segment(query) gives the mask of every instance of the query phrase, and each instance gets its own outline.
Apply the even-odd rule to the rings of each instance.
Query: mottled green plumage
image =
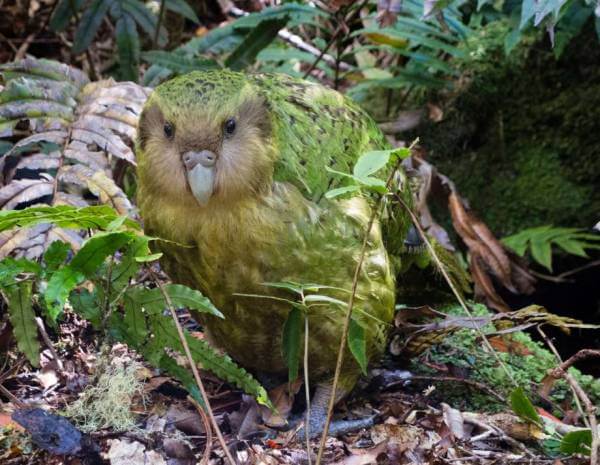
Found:
[[[227,317],[223,320],[210,317],[203,320],[213,340],[240,363],[251,370],[281,374],[288,373],[282,355],[281,332],[291,306],[272,299],[239,296],[235,294],[254,294],[291,298],[284,291],[265,286],[261,283],[289,281],[320,284],[349,290],[370,213],[370,200],[361,196],[340,200],[326,200],[324,193],[345,181],[325,169],[350,172],[359,156],[369,150],[389,147],[374,122],[361,109],[340,94],[323,86],[281,75],[248,75],[227,71],[193,72],[159,86],[148,100],[141,119],[138,144],[139,204],[147,232],[190,247],[183,247],[161,241],[158,247],[165,253],[161,262],[171,279],[202,290]],[[397,256],[408,221],[401,209],[373,226],[358,286],[355,313],[366,329],[369,356],[382,353],[386,332],[394,315],[395,277],[388,251]],[[345,311],[337,306],[314,307],[309,314],[309,371],[313,381],[326,380],[333,374]],[[212,195],[204,206],[196,200],[188,184],[190,170],[182,163],[183,154],[203,152],[217,155]],[[350,391],[359,374],[358,364],[347,355],[341,383],[342,393]],[[320,292],[347,301],[349,293],[331,289]],[[229,136],[224,128],[233,117],[238,131]],[[175,130],[171,140],[162,132],[166,122]]]

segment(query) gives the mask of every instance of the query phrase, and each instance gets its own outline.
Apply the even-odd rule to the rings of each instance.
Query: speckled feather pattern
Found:
[[[290,298],[290,294],[262,285],[266,282],[290,281],[315,283],[350,290],[366,226],[371,212],[369,200],[359,196],[342,200],[327,200],[323,195],[341,181],[326,170],[327,165],[339,171],[350,171],[358,157],[367,150],[387,148],[387,143],[375,124],[361,109],[338,93],[317,84],[278,75],[248,75],[227,71],[194,72],[159,86],[150,98],[144,111],[148,115],[157,106],[163,118],[174,122],[184,140],[192,132],[197,134],[218,132],[219,123],[229,115],[243,115],[241,108],[259,104],[266,115],[259,131],[248,121],[233,149],[226,146],[234,142],[222,141],[223,158],[230,156],[226,170],[234,180],[237,167],[253,173],[253,184],[230,191],[225,178],[223,191],[202,208],[196,204],[188,189],[179,186],[180,169],[169,145],[164,145],[148,117],[142,116],[137,150],[139,183],[138,202],[147,232],[174,242],[158,242],[158,249],[165,253],[160,263],[172,280],[202,290],[224,314],[226,318],[199,317],[209,331],[211,339],[247,369],[280,374],[287,372],[281,349],[282,328],[290,309],[290,305],[268,298],[243,297],[239,293]],[[359,280],[355,310],[358,318],[367,330],[367,346],[370,357],[383,352],[386,333],[393,317],[395,297],[395,278],[382,233],[382,225],[376,222],[369,237],[366,257]],[[333,374],[345,311],[335,306],[318,306],[309,312],[309,370],[313,381],[325,380]],[[343,372],[341,390],[348,393],[359,375],[358,366],[348,353]],[[349,293],[330,289],[321,292],[346,302]],[[396,223],[404,228],[407,218],[401,217]]]

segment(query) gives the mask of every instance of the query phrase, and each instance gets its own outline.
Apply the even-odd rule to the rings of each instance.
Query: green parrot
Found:
[[[287,376],[287,367],[282,352],[282,329],[292,307],[282,299],[290,299],[290,293],[264,283],[317,283],[324,286],[318,293],[347,302],[374,200],[358,193],[349,198],[328,200],[324,193],[347,182],[327,169],[350,173],[359,156],[370,150],[391,148],[374,122],[363,110],[341,94],[321,85],[283,75],[242,73],[225,70],[194,72],[171,80],[157,87],[149,98],[140,117],[137,143],[138,179],[138,202],[146,233],[168,240],[158,242],[163,268],[173,281],[201,290],[226,317],[199,316],[208,333],[209,339],[251,372]],[[373,224],[358,282],[354,315],[365,331],[367,355],[370,359],[384,352],[386,334],[394,315],[397,271],[410,221],[400,208]],[[308,316],[309,339],[308,358],[309,381],[317,386],[311,409],[310,432],[322,431],[346,310],[334,303],[311,307]],[[336,397],[340,399],[353,388],[361,372],[357,361],[347,352]]]

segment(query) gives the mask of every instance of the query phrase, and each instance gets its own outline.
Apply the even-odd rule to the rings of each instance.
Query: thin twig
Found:
[[[12,403],[20,409],[25,408],[26,404],[23,403],[6,388],[1,384],[0,385],[0,392],[4,394]]]
[[[359,276],[366,253],[370,233],[373,225],[378,214],[380,205],[384,196],[380,195],[373,207],[365,232],[358,261],[354,273],[351,292],[348,304],[341,336],[331,394],[329,401],[327,415],[320,443],[316,461],[316,465],[320,465],[323,455],[326,441],[335,404],[337,387],[341,371],[346,345],[346,340],[348,335],[350,322],[359,279]],[[391,172],[386,182],[386,191],[388,191],[392,183],[395,174],[399,168],[402,160],[399,158],[394,168]]]
[[[462,308],[472,321],[474,318],[466,303],[450,277],[444,265],[443,265],[425,232],[420,224],[418,219],[401,197],[396,192],[394,195],[398,201],[405,209],[408,213],[414,225],[418,231],[426,246],[438,269],[445,279]],[[502,368],[515,387],[519,386],[508,367],[500,358],[485,334],[479,326],[474,325],[475,329],[479,334],[487,348],[498,363]]]
[[[40,317],[36,317],[35,320],[36,324],[44,342],[52,355],[53,359],[57,366],[58,370],[62,371],[64,370],[64,366],[54,347],[54,346],[47,333],[42,319]]]
[[[570,385],[585,407],[586,412],[592,437],[590,457],[590,465],[600,465],[599,457],[600,449],[600,434],[598,430],[598,425],[596,417],[596,412],[597,408],[592,403],[588,396],[573,376],[568,372],[568,368],[577,361],[585,358],[596,357],[600,357],[600,350],[583,349],[555,368],[549,371],[549,375],[556,379],[564,378]]]
[[[536,328],[538,332],[554,355],[559,364],[563,363],[562,357],[560,355],[558,351],[547,334],[542,330],[541,325],[538,325]],[[583,408],[575,390],[570,386],[569,386],[573,395],[574,400],[578,411],[588,427],[590,426],[585,415]]]
[[[158,18],[157,21],[156,28],[153,40],[153,48],[156,48],[158,41],[159,38],[161,25],[163,20],[166,3],[166,0],[161,0]]]
[[[196,409],[200,415],[202,419],[205,428],[206,434],[206,443],[202,458],[199,465],[209,465],[210,456],[212,449],[212,442],[213,438],[211,425],[206,413],[202,407],[199,404],[192,396],[188,396],[187,399]]]
[[[223,450],[223,451],[231,465],[236,464],[229,450],[210,405],[208,396],[194,360],[181,325],[178,319],[176,312],[169,295],[165,290],[163,285],[151,269],[147,268],[153,280],[159,288],[168,307],[175,325],[187,359],[190,365],[197,385],[199,389],[214,431]]]

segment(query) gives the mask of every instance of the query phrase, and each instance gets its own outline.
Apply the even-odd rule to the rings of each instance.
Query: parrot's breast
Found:
[[[324,286],[318,293],[347,303],[370,212],[367,202],[359,197],[343,201],[314,203],[305,199],[295,186],[285,183],[275,183],[270,195],[235,206],[201,210],[195,215],[178,210],[178,205],[167,205],[160,199],[144,200],[141,206],[146,227],[150,232],[174,242],[161,242],[159,246],[164,255],[161,263],[169,276],[175,281],[201,290],[225,314],[225,319],[210,317],[201,318],[213,341],[246,368],[256,371],[284,374],[288,371],[282,355],[282,329],[292,307],[286,300],[299,300],[292,292],[264,284],[287,282],[312,283]],[[366,254],[358,284],[354,310],[355,317],[366,329],[368,354],[373,355],[382,352],[386,333],[394,312],[395,284],[389,258],[382,241],[380,226],[375,222],[370,233]],[[346,310],[345,306],[321,303],[308,309],[309,335],[309,368],[311,377],[323,378],[333,373]],[[358,373],[358,365],[348,355],[345,369],[350,389]],[[190,249],[174,243],[191,244]]]

